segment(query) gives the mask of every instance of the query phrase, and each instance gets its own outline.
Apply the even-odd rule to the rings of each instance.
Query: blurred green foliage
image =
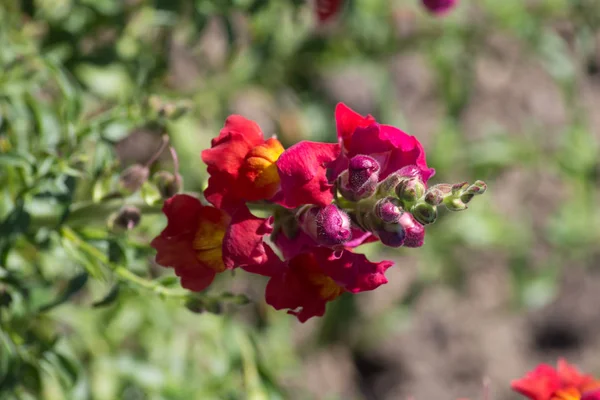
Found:
[[[594,0],[501,1],[466,1],[444,20],[427,17],[416,1],[352,0],[338,22],[329,27],[315,27],[311,10],[302,0],[4,0],[0,6],[0,398],[15,399],[264,399],[311,398],[302,388],[289,383],[300,371],[302,349],[342,341],[358,347],[404,324],[419,293],[429,284],[442,281],[460,289],[471,267],[466,255],[486,251],[507,253],[515,306],[539,306],[552,298],[562,265],[583,261],[592,266],[600,236],[600,216],[597,211],[598,147],[581,96],[580,76],[600,69],[597,51],[600,8]],[[435,181],[486,179],[491,190],[465,214],[447,216],[429,230],[426,245],[415,253],[424,269],[398,304],[380,315],[369,316],[358,309],[355,297],[342,297],[316,325],[314,336],[298,346],[292,338],[297,323],[290,316],[266,310],[261,301],[263,282],[242,274],[224,277],[207,293],[196,297],[179,290],[176,278],[153,265],[149,242],[164,226],[152,183],[131,196],[119,192],[118,179],[124,169],[157,151],[118,147],[134,130],[154,139],[167,132],[179,154],[186,191],[201,191],[206,177],[198,156],[231,112],[253,114],[268,135],[276,133],[287,147],[301,139],[334,141],[334,103],[349,96],[360,110],[419,136],[410,126],[415,120],[401,108],[404,93],[393,90],[394,72],[387,62],[401,54],[420,54],[433,75],[436,100],[441,106],[434,138],[427,145],[429,164],[438,170]],[[558,87],[565,106],[566,122],[550,146],[545,126],[532,118],[516,133],[479,115],[483,134],[471,138],[464,133],[465,114],[472,103],[480,66],[474,61],[500,33],[517,42],[522,55],[539,63]],[[549,172],[560,179],[559,205],[540,229],[528,212],[520,213],[528,186],[504,187],[500,176],[512,170]],[[132,233],[114,233],[106,227],[107,219],[124,203],[141,207],[143,223]],[[530,250],[537,240],[547,244],[550,254],[540,261]],[[172,159],[161,156],[150,172],[173,168]],[[365,251],[378,258],[382,249],[368,245]],[[502,195],[505,203],[499,208],[493,197]],[[554,28],[568,22],[568,34]],[[246,293],[254,302],[242,308]],[[347,95],[348,85],[359,94]]]

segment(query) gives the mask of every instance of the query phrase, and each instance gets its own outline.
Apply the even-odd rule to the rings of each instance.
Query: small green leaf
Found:
[[[113,285],[110,290],[103,298],[98,301],[95,302],[91,305],[95,308],[99,308],[111,305],[118,298],[120,291],[120,286],[117,282],[117,284]]]
[[[69,280],[67,286],[59,296],[53,301],[48,304],[41,306],[39,310],[41,312],[45,312],[68,301],[72,296],[78,292],[84,287],[87,282],[88,278],[88,274],[86,271],[75,276]]]

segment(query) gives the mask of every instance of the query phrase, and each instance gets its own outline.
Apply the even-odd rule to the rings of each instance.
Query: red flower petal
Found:
[[[390,261],[384,261],[377,263],[370,262],[364,254],[357,254],[347,250],[343,251],[340,257],[336,257],[329,249],[322,248],[314,251],[321,262],[321,266],[324,272],[343,288],[352,293],[374,290],[381,285],[389,282],[385,276],[385,271],[394,264]]]
[[[335,144],[302,141],[286,150],[277,161],[277,166],[281,182],[281,196],[274,199],[280,204],[289,208],[294,208],[306,204],[313,204],[323,206],[330,204],[333,199],[332,186],[328,181],[326,174],[326,165],[339,156],[339,145]]]
[[[314,253],[303,253],[289,260],[286,267],[281,272],[270,279],[267,285],[265,294],[266,302],[277,310],[288,309],[288,313],[296,316],[301,323],[314,316],[321,316],[325,313],[326,303],[338,297],[344,290],[324,274]]]
[[[514,380],[511,384],[511,388],[521,394],[527,397],[531,400],[549,400],[554,392],[561,388],[561,380],[557,371],[549,365],[545,364],[540,364],[534,370],[529,372],[522,379]]]
[[[346,149],[350,145],[353,134],[356,129],[360,127],[367,127],[376,122],[375,118],[370,115],[364,117],[347,106],[343,103],[338,103],[335,110],[335,114],[337,133],[338,139]]]
[[[334,300],[345,291],[356,293],[375,289],[382,284],[387,283],[384,273],[392,264],[389,260],[378,263],[369,262],[364,255],[356,254],[349,251],[343,251],[341,256],[336,256],[333,250],[323,247],[315,247],[309,252],[297,255],[288,261],[287,267],[282,269],[280,273],[272,277],[267,286],[266,293],[266,301],[276,309],[289,309],[288,313],[296,315],[301,323],[314,316],[323,316],[326,302]]]
[[[241,267],[250,272],[267,276],[271,276],[275,273],[273,269],[278,269],[281,262],[269,246],[264,242],[263,237],[271,233],[273,229],[268,219],[258,218],[251,214],[247,207],[243,206],[233,215],[231,223],[228,228],[223,241],[223,259],[227,268],[231,269],[237,267]]]
[[[599,389],[591,391],[584,392],[583,396],[582,396],[581,400],[600,400],[600,387]]]
[[[238,192],[238,187],[235,183],[247,155],[252,149],[264,143],[262,131],[256,123],[239,115],[231,115],[227,119],[218,137],[212,140],[210,149],[204,150],[201,155],[202,159],[208,166],[207,170],[210,175],[209,184],[204,194],[207,200],[216,207],[231,210],[237,208],[242,201]]]
[[[320,22],[325,22],[331,18],[340,11],[341,6],[344,0],[316,0],[316,6],[317,16]]]
[[[229,218],[224,212],[213,207],[203,206],[198,199],[187,195],[175,195],[164,202],[163,211],[168,220],[167,226],[160,235],[151,242],[151,246],[157,250],[156,261],[160,265],[174,268],[177,275],[181,277],[181,283],[184,288],[195,291],[200,291],[209,286],[217,273],[225,269],[222,258],[222,241]]]

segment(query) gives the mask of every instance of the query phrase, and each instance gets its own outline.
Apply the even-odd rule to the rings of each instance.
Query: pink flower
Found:
[[[427,166],[425,152],[422,146],[416,138],[407,134],[399,129],[392,126],[378,124],[372,116],[362,116],[340,102],[336,108],[335,112],[338,140],[341,146],[341,156],[331,164],[334,169],[334,176],[336,177],[349,166],[349,160],[358,155],[367,155],[376,160],[380,164],[379,180],[383,180],[389,175],[399,170],[403,167],[411,165],[416,165],[420,172],[422,180],[426,182],[434,175],[435,170]]]

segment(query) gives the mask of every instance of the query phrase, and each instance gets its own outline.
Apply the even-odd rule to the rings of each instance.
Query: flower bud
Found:
[[[441,205],[444,199],[444,192],[439,188],[435,186],[428,189],[425,194],[425,198],[424,199],[426,203],[433,206],[436,206]]]
[[[327,246],[333,246],[345,243],[351,239],[351,223],[350,218],[347,213],[339,209],[335,205],[331,204],[323,208],[312,206],[298,210],[297,218],[302,229],[318,243]]]
[[[381,243],[387,246],[396,248],[404,245],[406,237],[406,232],[401,224],[395,223],[384,223],[377,229],[373,233],[380,239]]]
[[[112,227],[116,230],[124,230],[122,229],[130,230],[136,227],[140,223],[141,217],[141,211],[137,207],[133,206],[124,206],[116,215],[112,221]]]
[[[450,211],[460,211],[464,210],[468,208],[464,201],[459,196],[458,198],[451,196],[449,196],[444,199],[444,206]]]
[[[437,218],[437,207],[433,205],[426,203],[418,203],[412,207],[411,212],[416,220],[423,225],[432,224]]]
[[[181,175],[172,173],[167,171],[158,171],[153,177],[155,183],[160,194],[162,199],[167,199],[173,196],[179,192],[182,186],[182,180]]]
[[[134,164],[129,167],[122,172],[120,176],[119,183],[120,187],[126,191],[132,193],[137,192],[147,180],[149,176],[149,168],[143,165],[139,164]]]
[[[461,196],[460,198],[462,202],[466,204],[470,202],[475,195],[479,195],[484,193],[487,189],[487,185],[482,181],[479,180],[467,188]]]
[[[402,207],[400,205],[398,199],[391,197],[387,197],[378,201],[375,206],[375,214],[379,219],[385,223],[397,223],[400,217],[403,213]]]
[[[421,247],[424,242],[425,230],[423,226],[417,221],[415,219],[411,213],[405,212],[400,218],[398,222],[400,226],[404,229],[405,233],[405,239],[403,244],[407,247]]]
[[[426,190],[425,185],[420,177],[406,177],[402,179],[396,188],[396,194],[400,200],[401,200],[406,204],[410,204],[414,203],[420,199],[424,196]]]
[[[343,172],[338,179],[338,185],[340,192],[344,198],[353,201],[357,201],[371,196],[376,190],[379,177],[379,173],[380,167],[378,162],[371,157],[364,155],[357,155],[350,160],[348,170]]]

